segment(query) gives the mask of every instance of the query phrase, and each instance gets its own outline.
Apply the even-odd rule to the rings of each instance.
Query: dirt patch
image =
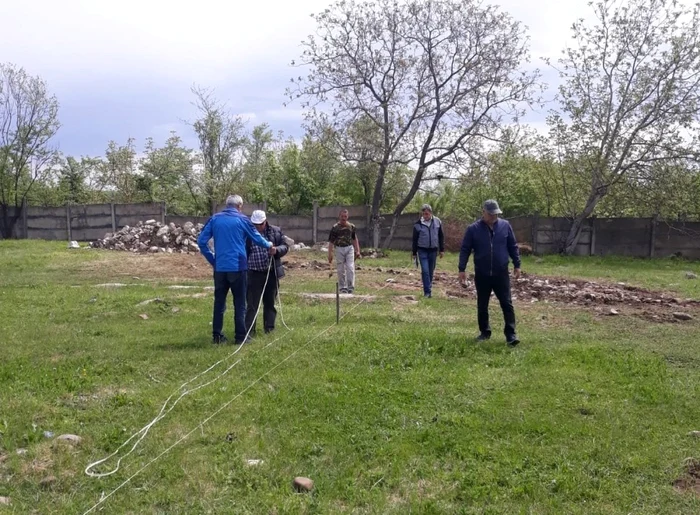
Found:
[[[166,279],[174,281],[201,280],[210,280],[212,276],[212,268],[201,255],[185,254],[146,255],[123,252],[104,252],[106,257],[100,260],[83,264],[79,271],[98,276],[102,278],[109,277],[115,278],[120,277],[128,277],[135,280]]]
[[[674,488],[677,491],[681,493],[691,493],[697,496],[700,496],[700,460],[693,458],[686,459],[684,464],[685,470],[683,475],[672,483]]]

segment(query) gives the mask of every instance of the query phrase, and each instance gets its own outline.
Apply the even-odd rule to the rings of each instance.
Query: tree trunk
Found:
[[[1,204],[2,225],[1,230],[2,235],[3,239],[10,239],[14,237],[14,229],[20,217],[19,210],[15,208],[15,214],[10,216],[10,210],[11,206],[5,204]]]
[[[380,233],[380,209],[382,196],[382,192],[387,166],[385,162],[379,164],[379,169],[375,185],[370,212],[370,216],[369,233],[372,238],[372,246],[376,249],[379,245],[378,236]]]
[[[606,192],[604,188],[594,188],[588,198],[584,210],[573,219],[572,224],[563,246],[562,252],[567,255],[573,255],[579,240],[584,221],[592,214],[599,201],[605,196]]]
[[[425,171],[425,167],[419,166],[418,170],[415,175],[414,180],[409,191],[402,201],[398,204],[394,211],[393,216],[392,223],[389,234],[382,244],[382,248],[386,249],[390,245],[394,235],[398,221],[399,216],[401,215],[408,204],[412,201],[420,186]]]

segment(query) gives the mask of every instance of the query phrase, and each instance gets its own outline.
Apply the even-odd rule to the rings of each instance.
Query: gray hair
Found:
[[[427,210],[431,212],[432,214],[432,209],[430,205],[426,203],[427,204],[423,204],[421,208],[421,212],[425,210]]]
[[[243,204],[243,200],[241,196],[239,195],[229,195],[226,200],[226,206],[229,207],[240,208]]]

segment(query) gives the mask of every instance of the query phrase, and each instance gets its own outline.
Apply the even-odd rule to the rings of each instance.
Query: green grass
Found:
[[[349,312],[354,303],[344,302],[342,323],[317,336],[335,322],[335,304],[301,298],[298,293],[334,291],[325,273],[291,272],[283,281],[283,312],[291,333],[280,324],[275,334],[261,337],[225,363],[243,360],[220,380],[183,398],[111,477],[96,480],[82,473],[87,464],[113,452],[125,439],[155,417],[166,398],[184,382],[234,350],[209,344],[211,298],[177,297],[202,290],[170,290],[173,280],[149,278],[138,269],[123,271],[126,254],[65,249],[65,243],[0,242],[0,456],[0,496],[10,496],[14,504],[0,513],[83,513],[145,466],[144,470],[104,502],[103,513],[584,513],[698,513],[700,499],[674,490],[670,483],[681,475],[683,459],[700,455],[700,440],[687,434],[700,428],[700,366],[697,319],[685,324],[653,324],[634,317],[596,317],[589,311],[551,304],[516,306],[522,346],[509,350],[498,335],[486,344],[473,344],[476,327],[474,302],[437,296],[414,305],[397,302],[395,290],[383,289],[385,274],[360,271],[357,291],[378,296]],[[593,259],[526,258],[525,272],[622,281],[699,297],[698,282],[684,277],[698,265],[667,260]],[[404,267],[410,262],[407,253],[393,252],[387,259],[362,262],[373,267]],[[312,477],[316,484],[312,494],[294,494],[290,482],[297,475]],[[74,448],[44,436],[44,431],[79,434],[84,440]],[[454,272],[457,256],[447,255],[438,269]],[[110,289],[95,286],[107,282],[131,283],[128,287]],[[168,302],[137,306],[139,302],[156,296]],[[199,429],[200,423],[227,403],[231,403]],[[48,475],[57,478],[48,488],[39,484]],[[263,459],[261,466],[247,466],[247,459]],[[191,435],[160,457],[162,453],[191,431]],[[187,284],[202,286],[210,283],[199,278]],[[231,334],[231,308],[225,321]]]

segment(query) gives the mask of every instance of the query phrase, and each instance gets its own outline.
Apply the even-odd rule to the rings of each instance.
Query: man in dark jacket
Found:
[[[513,229],[508,221],[498,218],[502,212],[496,200],[488,200],[483,204],[483,218],[468,227],[463,238],[458,266],[460,282],[466,284],[466,266],[470,255],[474,253],[475,284],[477,292],[478,322],[480,333],[477,340],[481,341],[488,340],[491,335],[488,310],[489,300],[492,290],[498,299],[504,316],[505,326],[504,332],[509,346],[516,346],[519,342],[516,333],[515,315],[511,295],[510,279],[508,270],[509,258],[513,260],[515,280],[520,277],[521,261]]]
[[[197,241],[201,252],[214,269],[214,281],[213,344],[226,343],[227,339],[222,332],[226,302],[229,290],[233,293],[235,316],[235,344],[242,344],[246,342],[246,332],[245,317],[248,263],[246,249],[246,238],[250,238],[258,246],[268,249],[272,247],[272,243],[264,239],[255,228],[248,217],[241,213],[243,201],[239,195],[230,195],[226,201],[226,208],[209,219],[199,236]],[[209,249],[208,242],[214,238],[214,253]]]
[[[263,322],[265,334],[275,330],[276,313],[275,302],[279,286],[279,279],[284,276],[284,270],[281,259],[289,250],[280,227],[269,225],[264,211],[257,210],[252,213],[251,221],[261,235],[273,245],[269,251],[253,245],[251,240],[247,240],[247,252],[249,264],[247,286],[248,284],[247,301],[246,326],[251,336],[256,334],[256,315],[262,297],[263,307]]]
[[[432,209],[429,204],[424,204],[421,209],[422,213],[422,217],[414,224],[413,232],[412,253],[414,259],[418,258],[420,260],[422,281],[424,292],[424,296],[430,298],[432,293],[432,285],[438,253],[441,259],[444,255],[444,235],[441,222],[438,218],[433,216]]]

